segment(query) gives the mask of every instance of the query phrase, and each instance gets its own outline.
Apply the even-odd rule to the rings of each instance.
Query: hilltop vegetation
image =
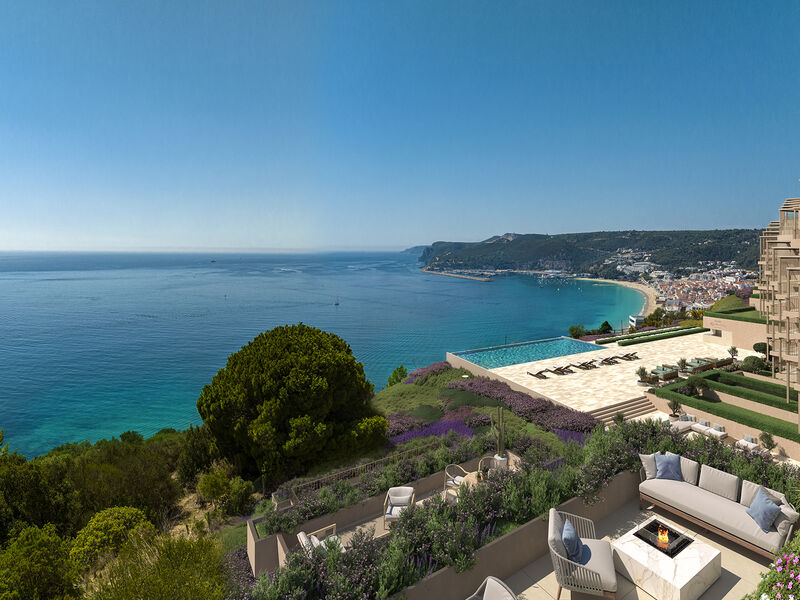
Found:
[[[507,234],[490,238],[481,242],[436,242],[423,250],[419,260],[432,270],[473,269],[516,269],[525,270],[552,269],[608,275],[613,275],[615,270],[603,265],[604,260],[614,255],[618,249],[624,248],[651,253],[650,260],[669,270],[696,267],[699,261],[735,261],[745,268],[756,268],[758,258],[760,230],[731,229],[700,231],[634,231],[600,232],[549,235],[537,234]]]

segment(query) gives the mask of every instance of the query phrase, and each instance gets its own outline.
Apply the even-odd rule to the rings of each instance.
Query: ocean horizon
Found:
[[[282,324],[302,322],[337,334],[347,341],[378,392],[396,365],[403,364],[410,370],[445,358],[445,353],[565,335],[569,326],[580,323],[591,329],[607,319],[615,328],[640,311],[644,301],[641,292],[620,285],[568,279],[546,279],[525,275],[503,275],[488,283],[421,272],[416,255],[399,252],[348,252],[291,254],[189,253],[67,253],[0,253],[0,363],[0,426],[11,449],[33,457],[63,443],[108,438],[133,429],[147,436],[169,427],[180,429],[202,422],[196,410],[196,398],[229,356],[261,332]]]

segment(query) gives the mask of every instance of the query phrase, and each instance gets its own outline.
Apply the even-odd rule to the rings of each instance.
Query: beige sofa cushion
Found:
[[[640,492],[680,511],[697,518],[706,523],[754,544],[771,552],[777,551],[784,543],[786,537],[773,526],[766,534],[746,512],[747,507],[708,490],[682,482],[660,479],[643,481],[639,486]]]
[[[771,489],[764,487],[764,490],[768,497],[781,507],[781,512],[776,518],[774,524],[778,531],[785,537],[789,532],[790,527],[798,521],[800,514],[794,509],[789,504],[784,494]],[[740,504],[745,507],[749,507],[758,491],[761,486],[755,483],[744,480],[742,486]]]
[[[610,592],[617,592],[617,576],[614,564],[613,551],[609,542],[605,540],[587,539],[581,541],[584,545],[590,549],[591,557],[584,566],[600,574],[601,584],[604,590]]]
[[[698,485],[699,487],[732,501],[738,503],[739,497],[739,491],[741,479],[736,476],[703,464],[700,470],[700,475]]]
[[[657,472],[654,454],[642,455],[644,454],[639,454],[639,457],[645,472],[646,479],[651,479],[655,478]]]

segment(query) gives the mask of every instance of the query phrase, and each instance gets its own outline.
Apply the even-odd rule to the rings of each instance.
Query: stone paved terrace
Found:
[[[642,366],[650,370],[662,364],[674,364],[681,358],[707,357],[722,358],[729,357],[726,346],[703,341],[704,332],[685,336],[620,347],[615,343],[599,346],[602,350],[491,369],[496,374],[569,407],[586,412],[642,396],[645,388],[639,385],[636,370]],[[558,366],[607,357],[635,351],[640,358],[634,361],[621,361],[614,365],[605,365],[589,370],[573,369],[574,373],[565,375],[546,374],[547,379],[534,378],[527,373]],[[750,355],[758,355],[754,351],[740,348],[738,360]]]
[[[597,535],[612,541],[652,515],[656,515],[675,524],[681,529],[696,534],[696,538],[720,550],[722,554],[722,575],[702,596],[700,600],[740,600],[745,594],[754,590],[760,578],[760,574],[768,569],[769,560],[742,548],[717,535],[706,532],[691,523],[660,509],[639,511],[638,499],[628,503],[610,517],[596,523]],[[555,600],[558,588],[549,554],[504,580],[521,600]],[[618,573],[618,600],[660,600],[649,595]],[[568,590],[562,590],[561,600],[573,598]],[[594,597],[581,595],[581,600]]]

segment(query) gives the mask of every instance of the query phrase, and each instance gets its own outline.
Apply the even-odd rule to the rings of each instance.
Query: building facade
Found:
[[[785,201],[779,212],[779,220],[771,222],[760,237],[759,288],[759,307],[765,314],[767,321],[767,341],[773,374],[787,384],[787,396],[791,385],[797,386],[799,379],[798,374],[800,338],[800,198],[790,198]]]

